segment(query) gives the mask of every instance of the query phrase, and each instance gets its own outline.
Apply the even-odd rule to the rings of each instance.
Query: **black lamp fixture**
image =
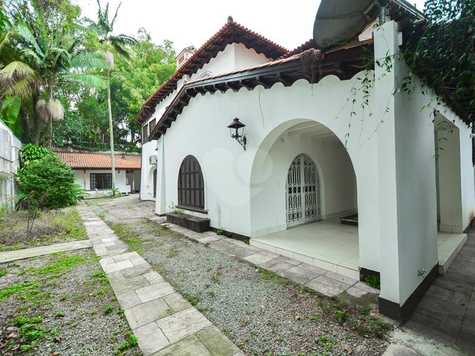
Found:
[[[242,146],[245,151],[246,149],[247,139],[244,133],[244,129],[246,125],[241,122],[240,122],[239,118],[234,118],[231,124],[227,126],[230,130],[230,132],[231,138],[235,140]]]

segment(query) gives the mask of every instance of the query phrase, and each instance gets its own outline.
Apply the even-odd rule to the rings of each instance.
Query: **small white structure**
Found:
[[[196,51],[195,47],[193,46],[189,46],[185,48],[176,56],[176,64],[178,69],[187,61],[191,58]]]
[[[15,176],[16,172],[19,167],[19,153],[21,146],[21,142],[17,139],[9,128],[0,120],[0,209],[3,208],[12,209],[15,203]]]
[[[111,192],[112,182],[111,159],[110,153],[104,152],[86,152],[56,151],[61,160],[71,167],[75,174],[76,183],[80,185],[89,195],[106,195]],[[139,154],[126,154],[118,152],[115,154],[116,168],[116,188],[123,194],[135,193],[140,191],[140,179],[141,159]]]
[[[143,128],[143,144],[142,199],[156,199],[156,214],[166,214],[178,207],[190,214],[209,218],[212,227],[248,237],[251,243],[353,277],[375,273],[381,276],[380,310],[395,319],[406,319],[421,295],[438,273],[438,264],[444,264],[463,239],[463,232],[475,215],[475,200],[471,129],[414,76],[410,93],[398,89],[410,72],[399,54],[403,29],[393,20],[376,29],[369,40],[367,34],[352,42],[323,53],[313,48],[310,42],[290,52],[231,20],[202,47],[145,103],[141,113]],[[246,126],[244,133],[238,128],[229,134],[228,124],[235,118]],[[368,52],[373,54],[375,63],[391,63],[387,66],[375,65],[368,71],[362,70],[368,63]]]

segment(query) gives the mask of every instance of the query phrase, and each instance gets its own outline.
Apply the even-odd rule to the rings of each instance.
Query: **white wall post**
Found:
[[[167,213],[166,200],[166,180],[165,147],[165,135],[162,135],[157,142],[157,159],[158,157],[157,168],[158,172],[157,173],[157,196],[155,200],[156,204],[156,213],[160,215]]]
[[[399,320],[407,319],[430,284],[437,274],[437,235],[435,165],[434,154],[434,137],[431,113],[421,113],[424,103],[417,93],[409,94],[401,92],[400,87],[408,72],[407,68],[400,55],[400,36],[397,23],[389,20],[375,31],[375,66],[376,112],[381,123],[378,129],[378,151],[380,222],[381,280],[380,309],[382,313]]]

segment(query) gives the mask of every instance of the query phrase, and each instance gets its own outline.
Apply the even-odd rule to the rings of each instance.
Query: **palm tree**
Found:
[[[108,78],[107,89],[109,125],[110,144],[112,168],[112,179],[113,195],[115,195],[115,165],[114,142],[113,126],[111,102],[111,73],[114,67],[114,52],[127,59],[131,56],[129,56],[128,46],[133,45],[137,43],[136,39],[130,36],[122,34],[117,35],[113,35],[114,26],[117,18],[121,3],[117,7],[111,20],[109,17],[109,3],[106,4],[105,8],[102,8],[100,0],[97,0],[98,9],[97,14],[97,23],[89,19],[90,27],[98,34],[100,44],[101,43],[104,56],[108,64],[107,77]]]
[[[63,120],[64,114],[64,108],[56,96],[57,88],[67,82],[75,82],[94,87],[105,87],[105,82],[101,76],[90,71],[106,68],[106,63],[101,56],[87,51],[83,44],[78,25],[73,22],[67,25],[50,21],[48,15],[55,16],[47,11],[52,11],[51,7],[42,6],[40,2],[32,1],[30,7],[20,6],[12,10],[11,16],[15,21],[10,30],[7,40],[15,45],[17,56],[0,70],[0,98],[12,96],[19,96],[25,99],[31,99],[32,108],[31,113],[33,120],[26,120],[32,134],[31,141],[39,143],[43,122],[49,126],[48,135],[48,144],[52,147],[53,131],[53,121]]]

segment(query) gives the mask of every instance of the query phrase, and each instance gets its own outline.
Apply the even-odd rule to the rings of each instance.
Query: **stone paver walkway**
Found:
[[[209,247],[220,251],[231,256],[235,256],[256,266],[273,272],[297,283],[302,284],[311,289],[321,294],[329,297],[333,297],[345,292],[355,297],[361,297],[368,293],[373,294],[379,294],[379,290],[372,288],[366,284],[354,279],[305,263],[267,251],[240,241],[223,237],[213,232],[198,233],[182,227],[169,223],[165,223],[165,219],[160,217],[154,217],[149,220],[162,224],[172,230],[200,243],[207,244]]]
[[[27,248],[18,250],[4,252],[0,252],[0,263],[4,263],[13,261],[40,256],[62,252],[70,251],[87,248],[91,248],[92,244],[90,240],[80,240],[72,242],[60,243],[50,245],[31,248]]]
[[[91,240],[96,254],[101,257],[100,264],[107,275],[116,296],[134,333],[138,339],[139,345],[144,355],[192,355],[201,356],[210,355],[215,356],[244,355],[239,349],[207,319],[187,301],[158,273],[136,252],[129,252],[126,244],[121,241],[114,233],[90,208],[80,207],[79,212],[84,221],[88,235]]]

